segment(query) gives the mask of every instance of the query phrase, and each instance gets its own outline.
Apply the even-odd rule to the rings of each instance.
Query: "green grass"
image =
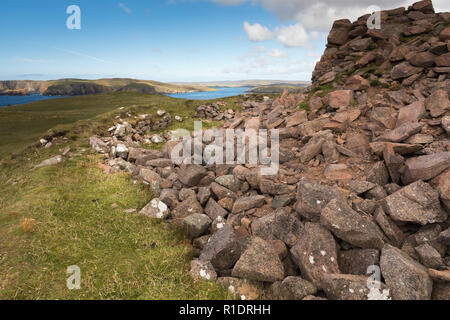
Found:
[[[195,106],[205,102],[181,100],[160,96],[130,93],[78,97],[56,101],[51,100],[1,112],[1,126],[9,122],[23,124],[12,126],[23,139],[10,139],[10,143],[22,149],[13,157],[3,157],[0,163],[0,277],[0,299],[230,299],[226,289],[208,282],[194,282],[189,275],[190,262],[193,256],[192,248],[179,230],[134,213],[124,213],[128,209],[134,209],[138,211],[153,198],[149,188],[140,183],[135,184],[130,175],[122,174],[107,175],[97,166],[102,160],[100,156],[90,150],[87,142],[89,136],[95,133],[104,133],[116,116],[129,117],[131,121],[137,113],[153,113],[160,108],[185,117],[185,123],[172,125],[189,129],[192,125]],[[41,149],[33,146],[25,148],[26,141],[32,141],[44,134],[48,127],[62,120],[63,123],[55,127],[52,132],[66,135],[56,139],[53,148]],[[59,153],[59,148],[71,147],[71,157],[65,157],[63,163],[51,167],[30,170],[41,161]],[[66,286],[67,266],[78,265],[81,269],[81,290],[68,290]],[[239,98],[228,98],[229,107],[236,106]],[[33,219],[30,230],[23,224],[26,219]],[[6,141],[1,148],[12,149]],[[59,116],[51,119],[51,113]],[[219,123],[208,123],[211,127]],[[117,108],[127,105],[123,110]],[[39,128],[28,128],[35,125]]]
[[[111,125],[113,115],[107,113],[114,113],[126,117],[126,111],[131,110],[136,112],[151,113],[155,115],[158,109],[165,109],[173,115],[183,116],[186,120],[184,125],[193,128],[193,118],[195,114],[195,107],[208,101],[193,101],[173,98],[162,95],[156,95],[140,93],[124,92],[82,96],[40,101],[30,104],[19,106],[0,108],[0,158],[11,153],[19,153],[24,147],[37,142],[46,132],[56,126],[58,130],[63,131],[70,127],[77,121],[89,119],[104,114],[105,116],[102,123]],[[239,98],[233,97],[221,100],[228,102],[227,108],[237,109]],[[181,125],[175,121],[172,128],[176,128]],[[121,107],[128,108],[120,111]],[[137,106],[132,108],[129,106]]]

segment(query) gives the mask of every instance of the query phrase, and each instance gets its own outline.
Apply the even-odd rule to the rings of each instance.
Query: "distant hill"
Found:
[[[173,84],[180,85],[190,85],[212,87],[250,87],[273,86],[308,86],[312,83],[308,81],[297,81],[275,80],[240,80],[236,81],[224,81],[202,82],[194,82],[190,83],[182,82],[177,82]]]
[[[0,95],[18,95],[39,94],[51,96],[60,95],[65,95],[70,96],[114,92],[133,92],[152,93],[167,94],[182,93],[202,91],[208,91],[215,90],[204,86],[194,85],[190,84],[182,85],[171,84],[148,80],[142,80],[119,78],[109,79],[88,80],[80,79],[65,79],[45,81],[36,81],[30,80],[18,81],[12,80],[4,81],[0,81]]]

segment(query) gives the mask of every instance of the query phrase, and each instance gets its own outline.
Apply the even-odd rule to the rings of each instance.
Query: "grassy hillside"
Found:
[[[185,83],[181,82],[175,83],[175,84],[184,86],[185,85],[205,86],[212,87],[248,87],[271,86],[308,86],[312,83],[308,81],[297,81],[275,80],[242,80],[238,81],[224,81],[202,82]]]
[[[104,133],[117,117],[133,120],[136,115],[143,113],[154,113],[161,108],[186,118],[182,124],[175,123],[168,131],[180,126],[192,130],[196,106],[205,102],[176,99],[163,96],[132,93],[114,93],[44,101],[28,105],[0,110],[1,148],[3,155],[7,154],[6,150],[22,150],[12,157],[4,156],[0,163],[0,278],[0,299],[231,299],[226,290],[210,283],[193,281],[189,275],[192,248],[179,231],[134,213],[125,213],[129,209],[141,210],[153,197],[147,186],[134,182],[130,176],[123,174],[107,175],[101,168],[101,157],[89,149],[88,138],[95,133]],[[64,133],[64,137],[56,138],[53,148],[45,149],[26,146],[43,135],[50,126],[53,132]],[[66,268],[71,265],[78,265],[81,269],[81,290],[69,291],[66,286]],[[71,147],[71,151],[60,165],[34,170],[30,170],[43,160],[60,153],[61,148]],[[233,108],[238,98],[227,98],[228,106]],[[9,132],[3,129],[7,125]]]
[[[166,94],[215,90],[204,86],[188,84],[180,85],[171,84],[148,80],[141,80],[122,78],[108,79],[88,80],[80,79],[64,79],[45,81],[0,81],[0,94],[19,95],[33,93],[38,93],[48,95],[80,95],[98,93],[114,92],[119,91],[130,91],[148,93],[157,93]]]

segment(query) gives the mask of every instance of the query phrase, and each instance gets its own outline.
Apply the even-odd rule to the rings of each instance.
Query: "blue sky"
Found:
[[[52,79],[66,77],[89,78],[114,77],[127,77],[165,81],[198,81],[259,79],[309,80],[315,63],[325,48],[326,36],[333,20],[341,14],[362,14],[366,4],[362,4],[357,8],[350,4],[339,6],[339,10],[332,10],[333,4],[328,0],[323,2],[325,7],[314,7],[312,1],[295,0],[79,0],[0,0],[0,34],[2,41],[0,53],[0,79]],[[81,30],[69,30],[66,26],[67,15],[66,10],[69,5],[78,5],[81,10]]]

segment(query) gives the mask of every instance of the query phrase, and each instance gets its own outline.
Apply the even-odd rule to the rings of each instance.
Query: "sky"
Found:
[[[63,78],[81,78],[90,79],[120,77],[175,82],[263,79],[282,80],[310,80],[312,70],[325,49],[326,38],[334,20],[344,18],[355,20],[360,16],[370,12],[372,5],[387,9],[410,5],[413,1],[397,0],[324,0],[320,1],[300,0],[76,0],[0,0],[0,80],[45,80]],[[67,12],[68,7],[74,5],[80,7],[80,29],[68,29],[67,22],[73,15],[73,11]],[[433,0],[437,12],[450,11],[450,0]]]

